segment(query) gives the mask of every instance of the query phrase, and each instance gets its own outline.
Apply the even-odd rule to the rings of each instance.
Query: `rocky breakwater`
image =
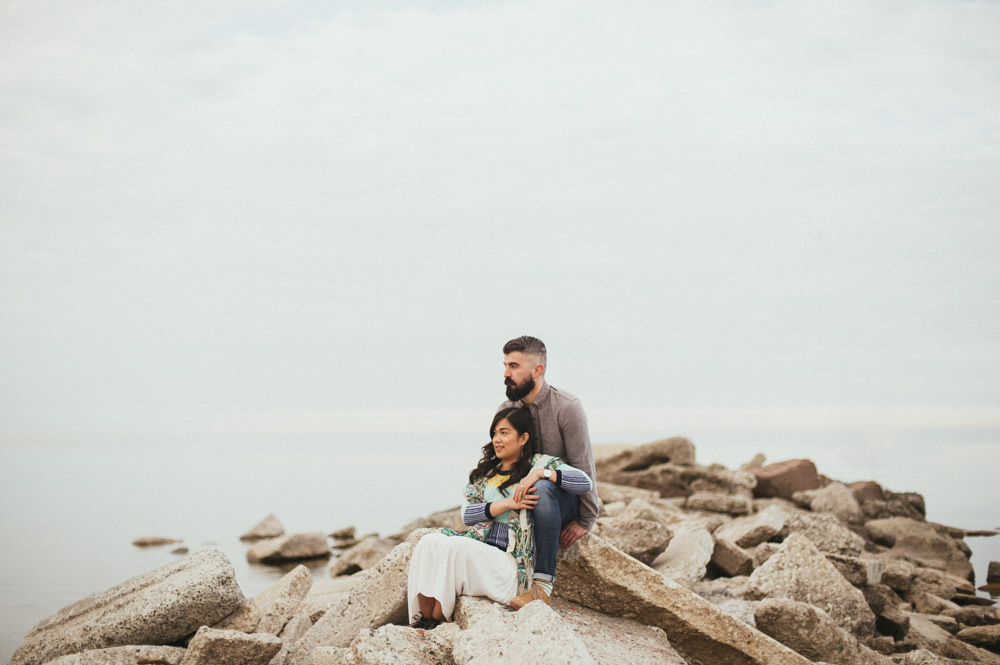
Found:
[[[637,447],[598,447],[598,488],[605,508],[592,533],[561,554],[553,604],[531,603],[518,613],[482,598],[460,597],[453,622],[425,631],[408,627],[406,587],[409,558],[416,542],[433,528],[462,525],[456,508],[415,521],[393,536],[353,538],[353,529],[336,535],[345,548],[330,566],[330,579],[315,582],[307,569],[300,565],[255,599],[243,597],[222,554],[204,551],[73,605],[33,629],[11,662],[16,665],[161,663],[188,665],[239,663],[281,665],[355,665],[393,662],[460,664],[535,662],[543,652],[545,662],[703,665],[908,664],[1000,663],[1000,617],[989,599],[976,596],[965,532],[925,521],[923,500],[918,494],[890,492],[871,482],[846,484],[823,477],[807,459],[764,465],[761,458],[739,469],[698,465],[691,441],[677,437]],[[272,541],[265,557],[251,547],[251,560],[278,562],[282,556],[300,557],[302,550],[279,547],[284,532],[271,516],[256,536]]]

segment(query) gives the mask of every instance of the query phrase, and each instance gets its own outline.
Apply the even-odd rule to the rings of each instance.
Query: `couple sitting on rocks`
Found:
[[[409,569],[408,602],[414,628],[431,628],[452,618],[457,595],[484,596],[517,609],[537,599],[550,604],[558,547],[568,548],[593,527],[599,511],[594,479],[594,459],[585,415],[578,399],[545,383],[546,347],[538,338],[523,336],[510,341],[503,348],[507,398],[491,422],[489,443],[484,446],[479,464],[470,473],[461,512],[466,531],[443,530],[424,536],[414,549]]]

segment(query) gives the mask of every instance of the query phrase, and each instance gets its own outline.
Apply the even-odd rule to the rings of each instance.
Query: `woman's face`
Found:
[[[520,457],[522,449],[529,437],[527,433],[519,434],[505,417],[496,424],[492,441],[497,458],[501,460],[503,466],[509,466],[517,462]]]

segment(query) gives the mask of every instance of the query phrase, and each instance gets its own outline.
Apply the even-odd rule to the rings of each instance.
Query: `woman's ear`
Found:
[[[522,434],[521,434],[519,438],[519,444],[523,449],[523,446],[527,443],[529,436],[530,435],[526,432]]]

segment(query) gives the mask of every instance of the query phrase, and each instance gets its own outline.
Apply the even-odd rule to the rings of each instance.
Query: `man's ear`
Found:
[[[544,374],[544,365],[540,364],[536,364],[533,369],[532,376],[534,379],[538,379],[540,377]]]

